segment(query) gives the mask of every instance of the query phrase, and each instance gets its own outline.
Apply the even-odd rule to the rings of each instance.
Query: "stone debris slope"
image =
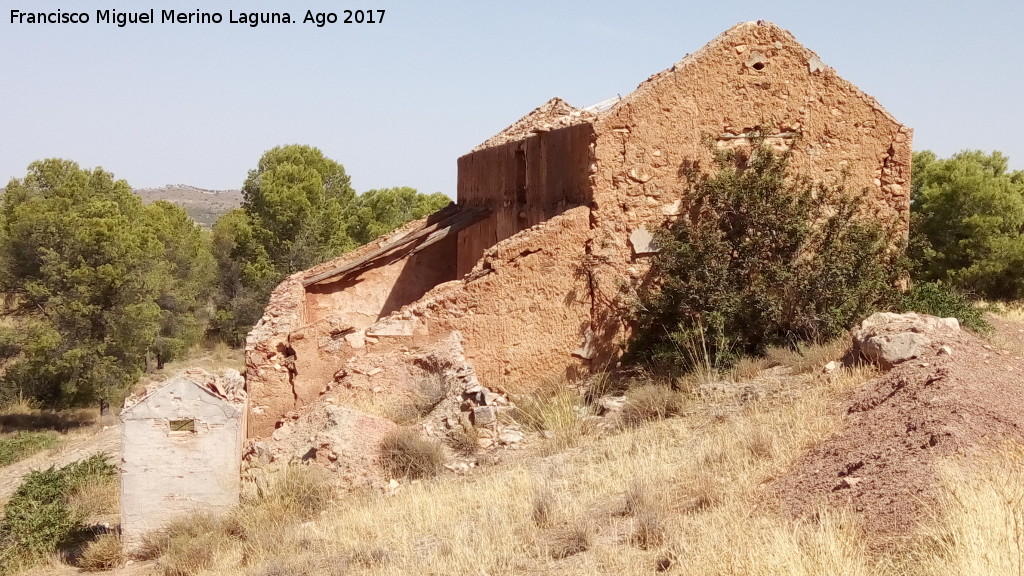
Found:
[[[481,386],[472,365],[465,359],[461,334],[454,332],[449,338],[410,360],[402,379],[381,380],[382,367],[353,363],[340,380],[323,391],[318,401],[287,414],[269,438],[250,440],[244,459],[243,476],[251,487],[259,487],[271,473],[295,462],[314,462],[337,474],[338,484],[347,488],[367,486],[382,487],[389,485],[379,458],[381,444],[388,435],[401,427],[395,420],[417,421],[412,427],[420,435],[446,447],[446,467],[456,473],[463,473],[474,467],[487,449],[502,447],[517,448],[526,436],[506,414],[514,408],[503,390]],[[478,449],[459,453],[447,447],[448,441],[454,434],[470,439]],[[365,412],[352,406],[375,407],[376,414]]]
[[[820,507],[853,509],[861,518],[874,546],[890,547],[911,536],[936,503],[941,489],[941,469],[951,461],[968,465],[986,449],[995,448],[1008,441],[1024,441],[1024,392],[1019,375],[1024,367],[1019,350],[997,348],[969,332],[960,330],[953,319],[891,314],[872,316],[854,334],[854,350],[884,367],[892,367],[889,372],[858,387],[840,407],[845,417],[844,427],[830,439],[806,452],[785,475],[775,480],[767,489],[784,508],[799,516],[813,517]],[[1019,340],[1020,325],[1003,323],[999,333],[1010,332]]]

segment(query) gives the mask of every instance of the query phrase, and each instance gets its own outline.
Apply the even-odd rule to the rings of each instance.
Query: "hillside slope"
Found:
[[[157,200],[165,200],[181,207],[195,220],[205,228],[210,228],[219,216],[241,206],[242,200],[241,190],[208,190],[181,184],[176,184],[155,188],[134,189],[134,192],[140,195],[147,204]]]

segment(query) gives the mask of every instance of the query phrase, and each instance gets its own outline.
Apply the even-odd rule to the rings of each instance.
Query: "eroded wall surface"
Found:
[[[544,221],[573,206],[590,205],[590,168],[595,136],[589,123],[541,132],[528,138],[483,149],[460,158],[458,162],[458,205],[469,207],[487,207],[493,212],[487,219],[459,233],[457,277],[465,275],[477,264],[485,250],[521,231]]]
[[[414,304],[370,327],[367,332],[379,341],[387,339],[399,345],[415,344],[418,338],[433,340],[447,337],[456,330],[464,337],[465,357],[475,368],[480,381],[486,385],[516,391],[529,391],[541,384],[545,378],[563,378],[583,367],[583,359],[573,354],[584,342],[589,327],[592,304],[587,277],[583,270],[586,240],[589,234],[590,209],[585,207],[574,208],[499,243],[487,251],[476,267],[465,279],[439,286]]]
[[[612,301],[625,280],[635,286],[646,276],[648,254],[639,253],[629,239],[637,229],[654,230],[678,214],[688,189],[687,174],[694,170],[706,172],[713,168],[707,137],[716,148],[750,146],[750,135],[760,128],[766,130],[768,145],[794,150],[791,166],[798,175],[829,184],[843,181],[850,194],[864,194],[868,201],[868,217],[896,223],[895,240],[906,235],[909,219],[911,131],[897,122],[872,98],[838,76],[811,51],[798,44],[789,32],[768,23],[741,23],[672,68],[656,75],[595,121],[594,228],[590,245],[597,302]],[[628,328],[610,307],[595,310],[595,329],[605,360],[615,356]]]
[[[417,371],[407,365],[418,354],[459,331],[465,339],[465,356],[475,367],[481,381],[503,388],[530,390],[548,377],[561,377],[582,367],[584,361],[572,354],[583,342],[590,325],[591,304],[586,276],[580,272],[589,228],[589,208],[573,208],[488,249],[477,268],[463,279],[440,284],[417,301],[364,328],[355,330],[328,317],[304,325],[298,307],[292,305],[302,286],[296,278],[275,290],[269,309],[274,311],[249,338],[247,384],[253,408],[250,420],[250,437],[268,437],[283,414],[315,401],[327,389],[338,386],[374,390],[379,394],[406,393]]]
[[[239,503],[242,448],[246,432],[246,406],[244,402],[230,402],[201,389],[184,377],[179,376],[122,414],[121,515],[122,540],[128,550],[137,547],[146,533],[161,528],[177,517],[198,511],[217,513],[226,512]],[[193,421],[191,431],[172,431],[171,424],[175,422]]]
[[[350,253],[288,277],[273,291],[264,316],[246,339],[246,384],[251,400],[249,432],[252,437],[268,436],[281,416],[316,399],[337,370],[338,356],[353,345],[362,346],[362,330],[384,316],[414,301],[438,284],[455,278],[455,235],[417,252],[388,258],[380,265],[355,274],[346,275],[339,281],[303,286],[303,280],[334,268],[366,258],[381,249],[429,226],[432,219],[426,218],[408,224]]]
[[[900,125],[872,98],[844,80],[784,30],[771,24],[750,22],[737,25],[673,67],[654,76],[609,108],[578,110],[553,100],[459,161],[459,206],[490,208],[490,217],[459,232],[454,251],[455,281],[441,283],[414,302],[367,325],[382,298],[351,299],[363,289],[388,290],[404,278],[386,266],[374,271],[380,283],[322,294],[305,292],[295,276],[276,289],[264,320],[250,336],[247,352],[249,388],[254,400],[252,435],[267,435],[283,412],[313,401],[329,386],[355,386],[384,394],[401,389],[414,372],[401,368],[419,351],[458,330],[465,337],[465,353],[485,386],[527,390],[545,378],[607,367],[617,359],[629,331],[621,313],[624,296],[646,279],[651,253],[650,232],[679,216],[686,201],[689,174],[712,170],[710,145],[720,148],[750,146],[751,136],[760,130],[773,147],[793,150],[792,166],[798,174],[830,185],[843,180],[849,192],[867,197],[867,216],[895,224],[894,242],[906,235],[909,213],[911,130]],[[564,109],[571,117],[552,119],[551,114]],[[338,261],[302,273],[311,275]],[[389,264],[404,271],[408,264]],[[445,250],[436,262],[452,254]]]

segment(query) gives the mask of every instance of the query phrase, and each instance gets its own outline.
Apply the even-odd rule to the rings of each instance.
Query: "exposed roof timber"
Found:
[[[338,280],[343,276],[358,273],[366,269],[381,265],[380,260],[392,257],[397,258],[411,255],[453,234],[474,224],[487,217],[491,211],[485,208],[461,209],[437,222],[405,236],[370,253],[359,259],[303,279],[301,284],[305,287]]]

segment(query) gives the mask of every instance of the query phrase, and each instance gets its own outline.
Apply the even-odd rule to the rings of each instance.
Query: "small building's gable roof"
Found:
[[[189,370],[177,374],[156,386],[149,389],[142,395],[126,400],[126,405],[121,414],[122,420],[158,418],[187,419],[187,418],[236,417],[243,411],[245,402],[245,393],[238,382],[230,382],[202,370]]]

